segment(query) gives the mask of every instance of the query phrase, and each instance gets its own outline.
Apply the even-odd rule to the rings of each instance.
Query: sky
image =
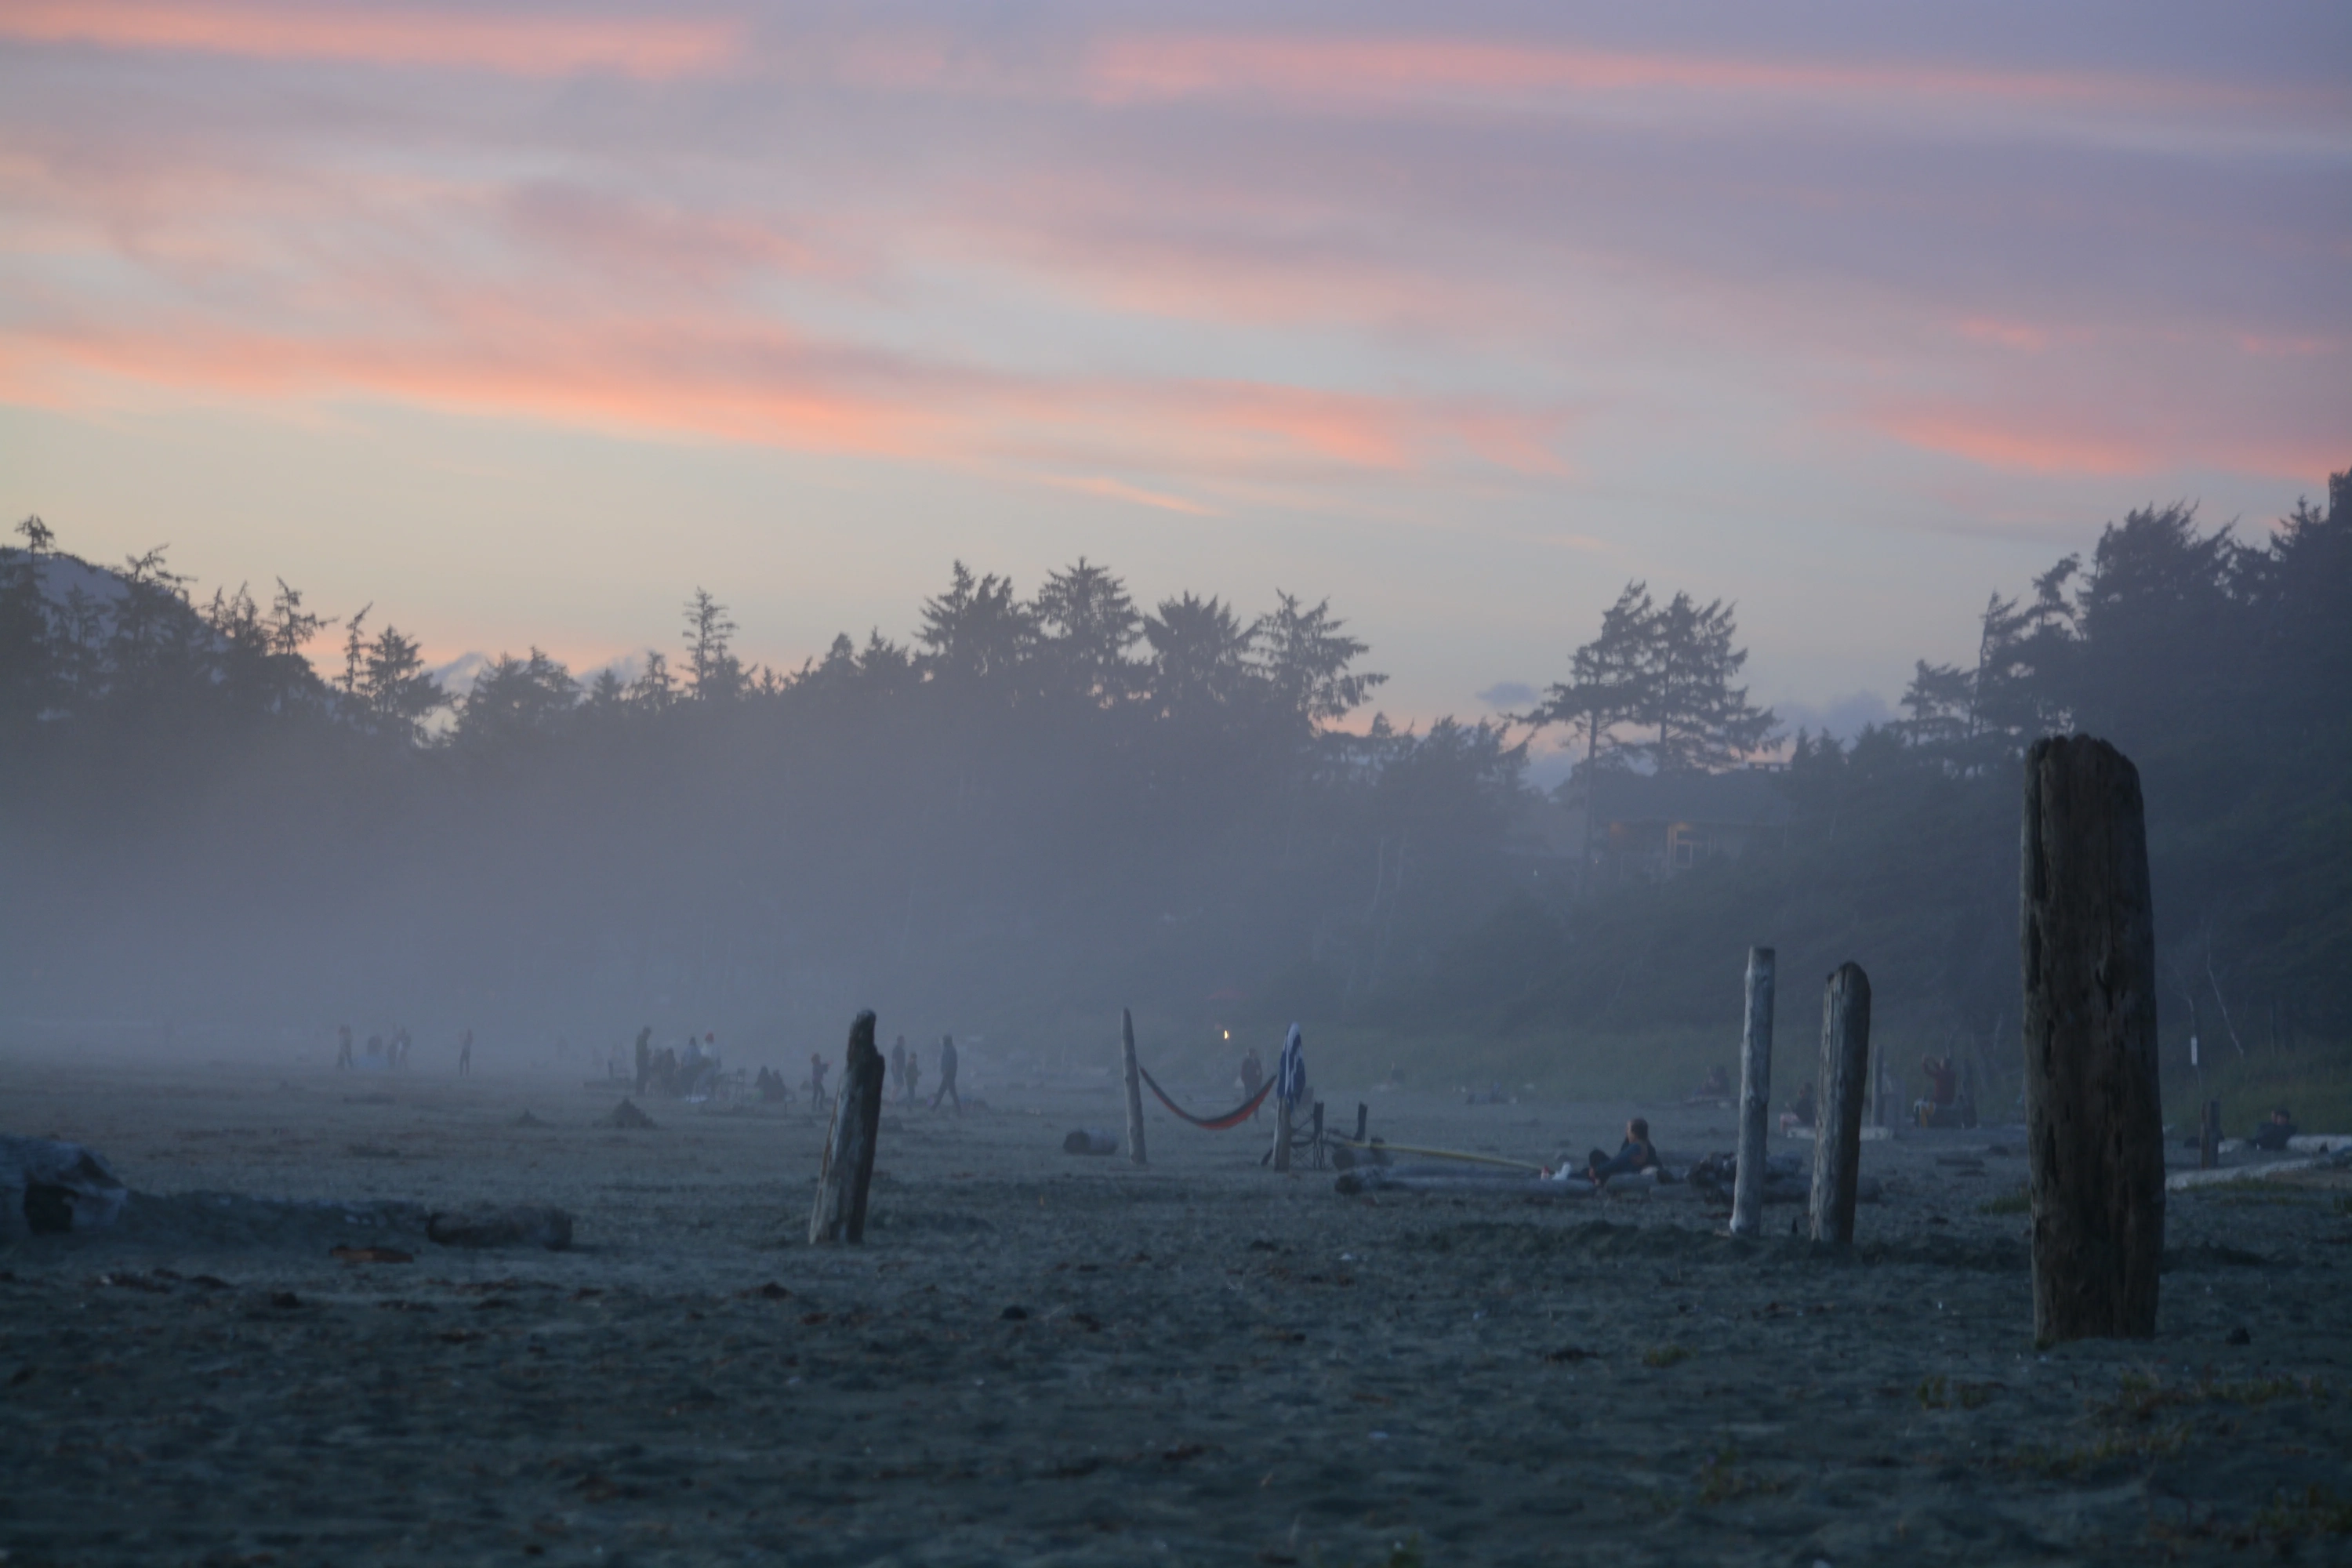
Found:
[[[1737,602],[1752,695],[1800,721],[1884,716],[1919,658],[1966,658],[1977,613],[2137,505],[2185,500],[2254,535],[2352,462],[2352,17],[2343,5],[364,5],[263,0],[5,0],[0,6],[0,508],[44,516],[67,549],[106,562],[160,544],[205,586],[286,578],[330,615],[372,605],[441,660],[539,646],[583,668],[679,638],[678,605],[698,584],[730,605],[747,658],[792,668],[845,631],[907,637],[959,558],[1023,588],[1081,556],[1112,566],[1145,605],[1190,588],[1263,610],[1279,590],[1330,602],[1390,676],[1381,706],[1407,721],[1508,710],[1556,679],[1625,582]]]

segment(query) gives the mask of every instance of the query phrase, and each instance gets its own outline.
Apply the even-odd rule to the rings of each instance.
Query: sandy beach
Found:
[[[1796,1563],[2352,1560],[2352,1200],[2339,1173],[2172,1194],[2158,1337],[2033,1349],[2021,1192],[2026,1166],[2017,1129],[1913,1134],[1864,1146],[1864,1171],[1885,1189],[1843,1256],[1787,1234],[1800,1211],[1775,1206],[1766,1239],[1728,1238],[1719,1208],[1686,1187],[1573,1201],[1338,1194],[1332,1172],[1263,1170],[1264,1127],[1211,1135],[1150,1113],[1150,1167],[1062,1152],[1070,1129],[1121,1126],[1114,1085],[990,1087],[988,1110],[886,1114],[866,1245],[814,1248],[803,1240],[824,1127],[811,1113],[650,1103],[651,1131],[594,1126],[620,1098],[556,1067],[496,1076],[355,1074],[255,1058],[170,1068],[0,1051],[0,1131],[76,1140],[102,1153],[134,1194],[113,1231],[28,1240],[0,1254],[0,1544],[9,1563]],[[1363,1100],[1382,1137],[1541,1161],[1606,1143],[1631,1112],[1647,1113],[1671,1162],[1732,1146],[1727,1109],[1548,1102],[1466,1106],[1458,1095],[1323,1089],[1339,1124]],[[458,1250],[425,1240],[424,1213],[484,1202],[558,1204],[575,1219],[572,1249]],[[409,1262],[340,1261],[334,1247],[406,1252]]]

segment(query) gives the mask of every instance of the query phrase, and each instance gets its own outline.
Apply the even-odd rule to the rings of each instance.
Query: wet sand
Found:
[[[1208,1135],[1151,1113],[1150,1169],[1061,1152],[1069,1129],[1121,1124],[1113,1086],[1015,1091],[963,1118],[894,1109],[885,1119],[867,1245],[813,1249],[803,1240],[823,1126],[806,1113],[722,1114],[654,1100],[652,1131],[593,1127],[615,1100],[558,1071],[468,1079],[254,1064],[129,1070],[0,1053],[0,1131],[87,1142],[135,1192],[118,1233],[34,1240],[0,1254],[0,1540],[9,1568],[29,1563],[1853,1563],[2352,1556],[2352,1219],[2341,1177],[2173,1194],[2157,1340],[2033,1350],[2023,1216],[1983,1210],[2025,1179],[2016,1131],[1915,1134],[1864,1152],[1887,1201],[1861,1209],[1856,1248],[1838,1257],[1784,1234],[1735,1242],[1714,1205],[1685,1190],[1560,1203],[1336,1194],[1331,1173],[1263,1171],[1261,1130]],[[1339,1122],[1364,1099],[1382,1136],[1538,1160],[1614,1141],[1627,1105],[1462,1105],[1456,1097],[1325,1090]],[[421,1212],[485,1200],[561,1204],[577,1221],[573,1250],[465,1252],[427,1243]],[[1730,1111],[1645,1107],[1671,1159],[1730,1147]],[[413,1263],[340,1263],[335,1245],[395,1247]]]

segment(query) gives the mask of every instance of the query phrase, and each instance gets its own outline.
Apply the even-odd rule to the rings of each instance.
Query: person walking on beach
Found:
[[[1265,1070],[1256,1048],[1253,1046],[1246,1050],[1240,1068],[1240,1080],[1245,1102],[1255,1098],[1265,1080]],[[1253,1108],[1252,1120],[1255,1120],[1257,1110]]]
[[[920,1075],[919,1051],[909,1049],[906,1058],[906,1078],[905,1082],[906,1102],[910,1108],[918,1103],[919,1085]]]
[[[651,1056],[650,1040],[652,1031],[649,1026],[642,1028],[635,1042],[635,1079],[634,1092],[640,1096],[646,1093],[651,1068]]]
[[[943,1098],[953,1098],[957,1116],[961,1117],[961,1101],[957,1088],[957,1077],[959,1061],[957,1049],[950,1035],[943,1035],[940,1060],[940,1082],[931,1100],[931,1109],[938,1110]]]
[[[888,1078],[894,1098],[902,1092],[908,1055],[904,1034],[897,1037],[888,1058]]]
[[[473,1050],[474,1036],[472,1029],[468,1028],[463,1031],[457,1069],[460,1076],[469,1076]]]
[[[825,1079],[827,1065],[820,1053],[812,1052],[810,1084],[813,1108],[822,1108],[826,1099]]]
[[[339,1025],[338,1035],[338,1054],[334,1065],[337,1069],[352,1068],[355,1066],[353,1057],[353,1038],[352,1027],[347,1024]]]

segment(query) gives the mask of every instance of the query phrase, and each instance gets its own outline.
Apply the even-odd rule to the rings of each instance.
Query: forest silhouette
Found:
[[[1659,1031],[1719,1026],[1747,945],[1775,943],[1792,975],[1862,962],[1893,1026],[1991,1052],[2015,1013],[2019,757],[2039,734],[2075,729],[2109,738],[2139,764],[2147,793],[2168,1036],[2200,1027],[2212,1051],[2352,1033],[2352,475],[2269,530],[2205,529],[2188,505],[2135,510],[2014,596],[1992,595],[1971,665],[1918,665],[1899,720],[1845,741],[1800,733],[1772,779],[1788,809],[1774,833],[1670,875],[1603,874],[1537,833],[1527,744],[1539,726],[1570,741],[1572,805],[1596,777],[1748,768],[1777,721],[1747,700],[1733,606],[1631,584],[1533,711],[1502,721],[1355,724],[1383,679],[1328,602],[1281,593],[1262,615],[1188,592],[1142,608],[1114,573],[1082,558],[1023,597],[1010,580],[956,564],[905,644],[870,631],[789,672],[744,665],[726,605],[696,587],[675,650],[583,681],[536,647],[490,662],[461,697],[435,683],[421,647],[372,605],[331,622],[290,586],[196,594],[157,549],[109,570],[69,556],[37,518],[0,563],[0,981],[24,1018],[213,1021],[312,1030],[352,1016],[617,1040],[644,1022],[716,1020],[747,1046],[829,1045],[856,1007],[1016,1038],[1134,1005],[1181,1029],[1290,1019],[1381,1031],[1402,1050],[1483,1038],[1585,1060]],[[306,654],[340,630],[341,659],[322,673]]]

